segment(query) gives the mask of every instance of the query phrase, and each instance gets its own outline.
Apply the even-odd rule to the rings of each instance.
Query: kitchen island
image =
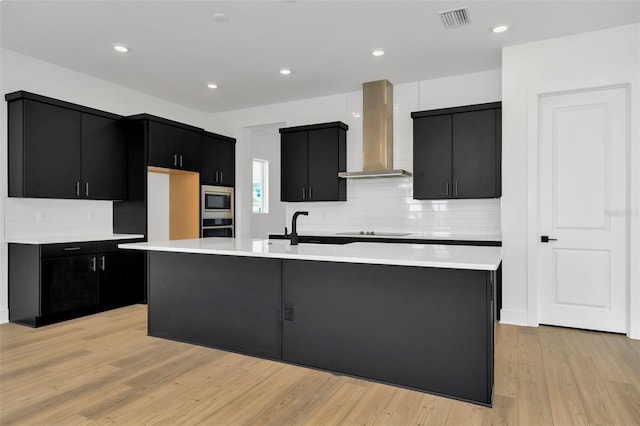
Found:
[[[501,260],[501,248],[495,247],[362,243],[339,245],[302,244],[294,247],[283,240],[206,238],[200,239],[124,244],[120,248],[149,251],[148,334],[153,336],[183,341],[375,380],[491,406],[493,385],[493,298],[495,274]]]

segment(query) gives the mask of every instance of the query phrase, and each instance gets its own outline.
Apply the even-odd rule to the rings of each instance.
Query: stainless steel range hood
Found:
[[[401,169],[393,169],[393,86],[389,81],[385,80],[363,83],[363,110],[362,114],[363,128],[363,170],[354,172],[341,172],[337,175],[342,178],[368,178],[391,177],[403,177],[412,176],[411,172]]]

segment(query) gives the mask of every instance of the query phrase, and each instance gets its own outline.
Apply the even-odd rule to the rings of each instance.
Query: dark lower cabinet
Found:
[[[145,253],[119,249],[109,242],[100,243],[100,251],[97,260],[100,305],[105,308],[114,308],[139,303],[144,300],[145,266]]]
[[[261,258],[149,251],[149,335],[253,355],[375,380],[491,406],[493,389],[493,293],[496,272]]]
[[[492,281],[491,272],[480,271],[305,261],[283,260],[283,360],[440,394],[487,405],[492,403],[493,377],[493,340]]]
[[[11,322],[36,327],[113,308],[142,302],[145,282],[146,253],[117,250],[117,243],[138,241],[140,240],[122,241],[89,242],[39,245],[35,244],[9,244],[9,318]]]
[[[150,251],[149,256],[150,267],[149,312],[148,333],[152,336],[173,339],[273,359],[281,359],[281,340],[280,336],[281,318],[281,279],[279,259],[255,258],[160,252]]]
[[[91,307],[98,305],[98,279],[96,271],[97,254],[92,254],[69,256],[41,260],[41,286],[40,317],[56,313]]]

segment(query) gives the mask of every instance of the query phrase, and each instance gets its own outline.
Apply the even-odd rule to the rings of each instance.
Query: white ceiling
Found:
[[[22,53],[205,112],[215,112],[359,90],[363,82],[386,78],[394,84],[499,68],[501,64],[501,47],[633,23],[640,21],[640,1],[397,1],[261,0],[257,1],[19,1],[0,1],[2,47]],[[471,25],[445,30],[436,12],[461,6],[468,7]],[[490,28],[499,23],[509,23],[511,30],[502,34],[493,34]],[[130,53],[118,54],[111,47],[118,42],[130,46]],[[228,22],[217,22],[212,18],[216,12],[228,16]],[[382,47],[387,53],[381,57],[372,57],[371,50]],[[294,72],[286,78],[278,73],[282,67],[290,67]],[[215,81],[220,87],[213,91],[205,86]]]

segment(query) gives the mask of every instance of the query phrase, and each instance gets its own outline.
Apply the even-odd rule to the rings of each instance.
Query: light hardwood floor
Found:
[[[146,333],[146,306],[137,305],[38,329],[9,324],[0,325],[0,423],[32,425],[116,424],[289,425],[393,424],[454,425],[504,424],[511,425],[561,425],[582,424],[640,425],[640,343],[620,335],[550,327],[526,328],[497,324],[496,332],[494,408],[489,408],[395,387],[197,346],[148,337]]]

